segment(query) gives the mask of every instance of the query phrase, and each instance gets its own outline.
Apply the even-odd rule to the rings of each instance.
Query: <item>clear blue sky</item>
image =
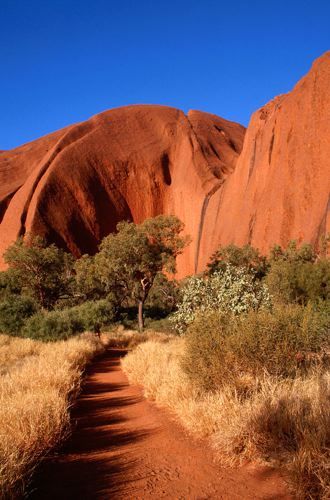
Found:
[[[231,0],[89,0],[0,0],[0,149],[9,149],[74,122],[80,121],[106,109],[134,103],[158,103],[181,108],[205,110],[246,125],[252,112],[277,94],[287,92],[308,70],[313,60],[330,48],[330,0],[324,0],[261,0],[251,1]]]

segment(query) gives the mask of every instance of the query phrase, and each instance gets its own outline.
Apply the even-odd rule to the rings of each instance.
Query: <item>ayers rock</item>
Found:
[[[192,244],[178,260],[178,277],[203,270],[210,256],[220,244],[234,243],[239,245],[250,243],[265,253],[273,243],[287,244],[290,239],[318,244],[321,237],[329,231],[328,221],[330,180],[330,51],[317,60],[310,71],[290,93],[277,97],[254,114],[246,132],[243,126],[201,111],[189,111],[187,115],[178,109],[162,106],[130,106],[104,112],[83,123],[73,125],[13,150],[0,152],[0,255],[18,237],[30,233],[40,235],[77,255],[96,252],[100,239],[115,229],[117,222],[124,219],[138,222],[161,213],[177,215],[186,224],[186,232],[192,236]],[[0,267],[4,268],[4,262],[0,259]]]
[[[2,220],[0,227],[0,244],[2,252],[16,237],[31,233],[40,235],[77,255],[95,252],[102,237],[115,230],[117,222],[124,219],[138,222],[158,214],[175,214],[185,222],[187,232],[193,237],[194,241],[179,262],[180,275],[191,273],[199,266],[199,245],[202,238],[207,237],[205,219],[207,199],[233,171],[242,148],[245,130],[242,126],[205,113],[190,111],[187,116],[180,110],[162,106],[131,106],[104,112],[83,123],[72,126],[11,151],[0,154],[1,189],[0,193]]]

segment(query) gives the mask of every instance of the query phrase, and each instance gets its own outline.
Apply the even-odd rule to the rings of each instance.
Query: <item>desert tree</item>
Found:
[[[3,276],[10,289],[14,290],[20,294],[29,296],[36,300],[39,305],[45,309],[51,309],[59,298],[69,292],[72,281],[72,273],[73,257],[69,254],[58,248],[54,244],[48,245],[41,237],[28,237],[24,239],[19,239],[6,250],[4,257],[8,267]]]
[[[162,272],[175,273],[176,269],[176,258],[189,242],[189,238],[181,235],[185,225],[175,216],[168,216],[160,215],[154,218],[148,219],[140,224],[129,222],[120,222],[117,226],[117,233],[111,234],[103,239],[100,246],[100,251],[95,257],[95,267],[98,279],[108,293],[113,292],[120,293],[125,297],[134,301],[138,308],[138,323],[140,331],[144,328],[143,307],[157,275]]]

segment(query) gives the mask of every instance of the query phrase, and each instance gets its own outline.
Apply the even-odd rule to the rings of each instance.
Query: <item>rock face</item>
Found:
[[[313,63],[311,71],[301,80],[289,94],[277,97],[255,113],[252,117],[245,137],[243,149],[233,173],[211,199],[208,208],[208,228],[218,228],[202,241],[201,251],[205,255],[220,244],[234,243],[238,245],[249,243],[266,253],[271,245],[277,243],[285,245],[292,239],[302,242],[310,242],[317,246],[322,236],[330,232],[329,210],[330,172],[330,51]]]
[[[133,106],[111,110],[98,115],[83,123],[71,126],[9,152],[0,152],[0,255],[18,237],[29,233],[38,234],[77,255],[95,252],[101,238],[115,229],[117,222],[124,219],[138,222],[161,213],[177,215],[186,224],[186,232],[192,236],[192,244],[178,260],[178,277],[204,269],[212,253],[222,244],[235,243],[239,245],[250,243],[266,252],[273,243],[287,244],[290,239],[317,243],[322,235],[329,231],[327,215],[329,210],[330,106],[329,99],[330,77],[330,52],[315,62],[309,74],[298,83],[291,93],[276,98],[253,115],[244,140],[245,129],[240,125],[203,112],[191,111],[186,115],[180,110],[162,106]]]
[[[117,222],[124,219],[138,222],[161,213],[177,215],[186,225],[186,232],[193,236],[193,242],[178,262],[179,276],[194,272],[198,268],[200,240],[202,236],[205,200],[226,178],[234,169],[242,147],[245,129],[241,126],[209,114],[193,111],[186,116],[182,111],[164,106],[132,106],[108,111],[92,118],[86,122],[69,127],[12,151],[0,153],[0,198],[1,202],[0,249],[1,253],[18,237],[28,233],[40,235],[79,256],[84,253],[94,253],[102,237],[115,230]]]

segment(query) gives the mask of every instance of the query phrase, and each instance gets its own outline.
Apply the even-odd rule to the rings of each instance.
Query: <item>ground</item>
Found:
[[[284,482],[274,470],[250,465],[237,469],[221,468],[215,461],[211,450],[205,441],[197,441],[187,434],[171,414],[145,399],[141,388],[130,385],[120,366],[120,358],[126,351],[112,349],[94,363],[88,371],[82,392],[72,412],[75,428],[71,438],[60,452],[47,460],[38,472],[29,499],[85,499],[182,499],[197,500],[208,499],[243,500],[262,499],[289,499]]]

